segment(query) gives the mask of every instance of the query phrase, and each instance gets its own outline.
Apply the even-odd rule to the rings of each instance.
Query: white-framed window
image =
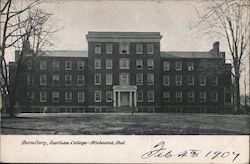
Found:
[[[52,75],[52,84],[56,86],[60,85],[59,84],[59,75],[57,73],[56,75]]]
[[[95,44],[94,47],[94,53],[97,54],[101,54],[101,44]]]
[[[101,69],[101,59],[95,59],[94,62],[94,68],[97,69]]]
[[[147,54],[154,54],[154,44],[147,44]]]
[[[188,92],[188,102],[194,102],[194,93],[195,92],[192,91]]]
[[[52,92],[52,102],[59,102],[59,92],[57,90],[56,92]]]
[[[211,79],[211,85],[213,86],[217,86],[218,84],[218,80],[217,76],[212,76]]]
[[[72,85],[72,76],[70,75],[65,75],[65,85]]]
[[[84,85],[84,78],[85,80],[84,75],[78,75],[77,78],[77,82],[78,86],[80,86]]]
[[[136,54],[143,54],[143,45],[141,44],[136,44]]]
[[[47,61],[40,61],[40,69],[42,70],[46,70],[47,68]]]
[[[113,45],[111,43],[107,43],[106,46],[106,54],[112,54],[113,49]]]
[[[78,61],[78,70],[84,70],[84,68],[85,62],[83,61]]]
[[[187,63],[188,71],[193,71],[194,69],[194,63],[193,62],[189,62]]]
[[[143,102],[143,91],[138,91],[137,94],[137,101],[139,102]]]
[[[112,102],[112,91],[106,91],[106,102]]]
[[[72,68],[72,61],[65,61],[65,70],[71,70]]]
[[[120,43],[120,47],[119,45],[120,50],[120,54],[129,54],[129,43]]]
[[[206,76],[202,76],[204,75],[200,76],[200,86],[206,86]]]
[[[154,74],[153,73],[149,73],[148,75],[147,73],[147,84],[150,85],[154,85]]]
[[[27,65],[27,69],[30,70],[32,69],[32,60],[28,60]]]
[[[94,84],[97,85],[101,85],[101,74],[95,74],[94,77]]]
[[[176,91],[176,102],[182,102],[182,92],[178,91],[177,93]]]
[[[164,97],[164,102],[170,102],[170,92],[164,92],[163,99]]]
[[[182,62],[176,62],[175,65],[175,69],[178,71],[182,70]]]
[[[113,74],[106,74],[106,85],[112,85],[112,79],[113,81],[112,75]]]
[[[200,92],[200,102],[206,102],[206,92]]]
[[[214,102],[218,102],[218,92],[211,92],[211,101]]]
[[[78,94],[78,102],[84,102],[85,100],[85,95],[83,91],[79,91]]]
[[[119,68],[122,69],[129,69],[130,67],[130,60],[125,58],[123,58],[119,60]]]
[[[112,69],[112,59],[107,59],[106,62],[106,69]]]
[[[148,69],[154,69],[154,60],[152,59],[148,59],[147,61],[147,65]]]
[[[148,90],[148,102],[154,102],[154,91],[150,90],[149,92]]]
[[[143,69],[143,60],[141,59],[137,59],[136,62],[136,69]]]
[[[40,94],[40,102],[46,102],[47,100],[47,93],[45,91],[41,91]]]
[[[59,65],[60,67],[59,61],[53,61],[52,67],[53,65],[53,70],[59,70]]]
[[[170,84],[170,76],[168,75],[164,75],[163,78],[163,85],[165,86],[169,86]]]
[[[139,73],[141,74],[136,74],[136,85],[142,85],[143,83],[143,74]]]
[[[189,86],[193,86],[194,84],[194,76],[192,75],[188,75],[188,84]]]
[[[94,94],[94,101],[97,102],[101,102],[101,91],[99,90],[97,91],[95,91]]]
[[[129,74],[123,73],[119,75],[119,81],[120,85],[129,85],[130,83],[130,81]]]
[[[47,85],[47,76],[43,74],[41,75],[40,76],[40,85],[44,85],[43,86]]]
[[[176,86],[182,86],[182,76],[180,75],[176,75],[175,79],[176,77]]]
[[[72,100],[72,92],[68,91],[66,91],[65,94],[65,102],[71,102]]]
[[[163,70],[165,71],[169,71],[170,69],[170,62],[166,61],[164,61],[163,64]]]

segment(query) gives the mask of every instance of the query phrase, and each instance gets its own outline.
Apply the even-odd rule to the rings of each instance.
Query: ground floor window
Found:
[[[143,92],[141,91],[140,90],[137,94],[137,101],[139,102],[143,102]]]
[[[84,92],[78,92],[78,102],[84,102],[85,101]]]
[[[67,91],[66,93],[65,91],[65,102],[71,102],[72,100],[72,92]]]
[[[164,102],[170,102],[170,92],[164,92],[163,98],[164,96]]]
[[[112,91],[107,91],[106,94],[106,102],[112,102]]]
[[[154,102],[154,91],[148,91],[148,102]]]
[[[59,102],[59,92],[52,92],[52,101],[55,102]]]
[[[101,102],[101,91],[95,91],[94,96],[94,101],[97,102]]]

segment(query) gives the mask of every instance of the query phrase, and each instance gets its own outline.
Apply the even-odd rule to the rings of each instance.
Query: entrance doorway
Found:
[[[121,92],[121,106],[129,106],[129,92]]]

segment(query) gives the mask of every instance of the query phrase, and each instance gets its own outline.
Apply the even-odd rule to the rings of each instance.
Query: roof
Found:
[[[120,37],[118,36],[123,37],[133,37],[137,36],[138,37],[152,36],[150,37],[155,36],[161,37],[160,32],[99,32],[89,31],[88,34],[88,36],[97,37]]]
[[[45,51],[43,55],[41,56],[46,56],[61,57],[88,57],[88,51],[84,51],[72,50],[56,50],[52,51]]]
[[[220,52],[220,56],[212,54],[213,53],[207,52],[188,52],[176,51],[178,52],[174,51],[161,51],[161,57],[166,58],[205,58],[207,59],[212,58],[210,59],[215,58],[223,58],[222,54]]]

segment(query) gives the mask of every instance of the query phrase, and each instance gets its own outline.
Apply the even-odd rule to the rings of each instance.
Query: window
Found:
[[[142,54],[143,52],[143,45],[141,44],[136,44],[136,54]]]
[[[182,86],[182,76],[178,75],[176,77],[176,86]]]
[[[194,63],[193,62],[189,62],[187,63],[188,69],[188,71],[193,71],[194,69]]]
[[[182,92],[176,92],[176,102],[182,102]]]
[[[202,61],[204,62],[200,62],[199,65],[199,70],[205,70],[206,66],[206,62]]]
[[[84,70],[84,61],[78,61],[78,70]]]
[[[136,68],[139,69],[143,69],[143,60],[142,59],[138,59],[137,61],[136,59]]]
[[[77,82],[78,86],[80,86],[84,85],[84,75],[78,75],[77,78]]]
[[[200,76],[200,86],[205,86],[206,84],[206,76]]]
[[[112,85],[112,74],[106,74],[106,85]]]
[[[190,92],[188,92],[188,102],[194,102],[194,92],[192,91]]]
[[[120,60],[119,64],[119,68],[122,69],[129,69],[130,68],[129,59],[120,59],[119,62]]]
[[[200,102],[206,102],[206,92],[200,92]]]
[[[217,102],[218,100],[218,93],[216,92],[211,92],[211,101],[213,102]]]
[[[72,83],[72,76],[70,75],[65,75],[65,85],[71,85]]]
[[[101,44],[96,44],[94,47],[94,53],[97,54],[101,54]]]
[[[147,65],[148,69],[154,69],[154,60],[152,59],[148,59],[147,61]]]
[[[59,62],[58,61],[54,61],[53,64],[53,70],[59,70]]]
[[[40,69],[42,70],[46,70],[47,66],[47,62],[45,61],[40,61]]]
[[[70,61],[65,61],[65,70],[71,70],[72,68],[72,62]]]
[[[34,101],[34,91],[31,91],[27,92],[27,95],[30,101]]]
[[[95,74],[94,77],[94,84],[97,85],[101,85],[101,74]]]
[[[130,84],[129,75],[130,74],[120,74],[119,78],[120,76],[119,81],[120,81],[120,85],[129,85]]]
[[[164,102],[170,102],[170,92],[164,92],[163,98],[164,96]]]
[[[175,65],[175,69],[178,71],[182,70],[182,62],[176,62]]]
[[[137,94],[137,101],[139,102],[143,102],[143,92],[142,91],[138,91]]]
[[[94,68],[97,69],[101,69],[101,59],[95,59],[94,62]]]
[[[194,76],[188,76],[188,84],[189,86],[193,86],[194,84]]]
[[[169,86],[170,84],[170,76],[168,75],[164,75],[163,78],[163,85],[165,86]]]
[[[106,69],[112,69],[112,60],[111,59],[107,59],[106,62]]]
[[[218,84],[218,80],[217,76],[212,76],[211,81],[211,85],[213,86],[217,86]]]
[[[46,75],[40,75],[40,85],[44,85],[44,87],[47,83],[46,79]]]
[[[101,91],[95,91],[94,94],[94,101],[97,102],[101,102]]]
[[[127,43],[120,43],[120,54],[129,54],[129,44]]]
[[[40,92],[40,102],[46,102],[47,98],[47,93],[45,91],[41,91],[43,92]]]
[[[112,54],[112,51],[113,47],[111,43],[107,43],[106,46],[106,54]]]
[[[84,102],[85,100],[85,96],[83,91],[79,91],[81,92],[78,92],[78,102]]]
[[[170,63],[168,61],[164,61],[163,64],[163,70],[167,71],[170,70]]]
[[[27,69],[30,70],[32,69],[32,60],[28,60],[27,65]]]
[[[27,84],[28,86],[33,85],[35,84],[34,80],[34,76],[33,76],[29,74],[27,76]]]
[[[136,74],[136,84],[138,85],[142,85],[143,83],[143,74]]]
[[[154,74],[153,73],[149,73],[147,77],[147,81],[148,85],[154,85]]]
[[[148,102],[154,102],[154,91],[148,91]]]
[[[59,102],[59,92],[52,92],[52,101],[55,102]]]
[[[67,91],[66,93],[65,91],[65,102],[71,102],[72,100],[72,92]]]
[[[112,91],[107,91],[106,94],[106,102],[112,102]]]
[[[154,52],[154,45],[152,44],[147,44],[147,54],[153,54]]]
[[[53,75],[52,78],[52,84],[58,86],[59,84],[59,75]]]

